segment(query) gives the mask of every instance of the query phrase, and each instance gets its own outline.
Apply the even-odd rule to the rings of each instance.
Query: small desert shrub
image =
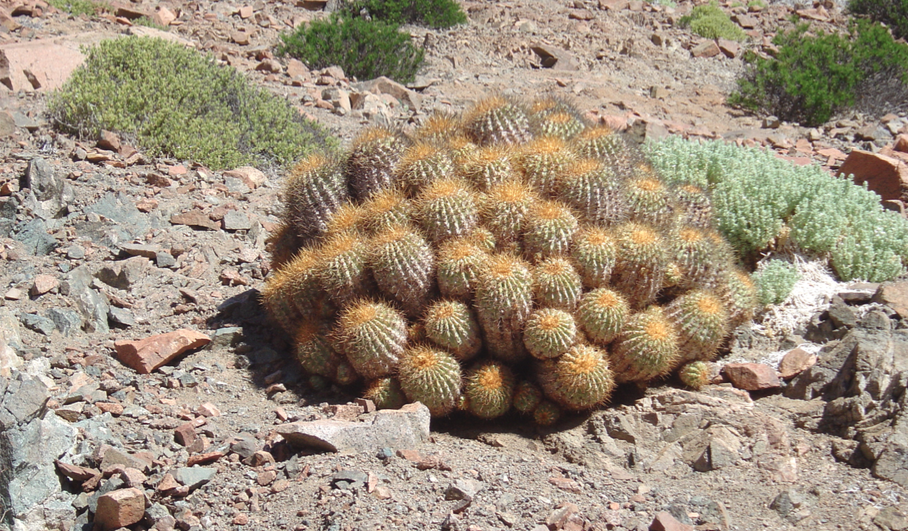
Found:
[[[167,32],[168,28],[156,22],[152,19],[146,16],[142,16],[132,21],[132,24],[135,25],[148,27],[156,29]]]
[[[896,38],[901,38],[908,37],[908,0],[850,0],[848,4],[849,9],[853,14],[865,15],[869,16],[872,20],[886,24],[892,31]]]
[[[58,129],[86,137],[97,136],[102,129],[114,131],[137,139],[138,144],[152,156],[165,155],[180,159],[197,161],[214,169],[250,164],[269,165],[273,164],[286,165],[316,150],[335,144],[318,125],[303,119],[287,102],[251,85],[234,69],[217,65],[213,59],[196,51],[160,39],[140,37],[125,37],[102,42],[90,50],[85,62],[62,88],[51,95],[48,111]]]
[[[779,259],[770,259],[754,274],[753,278],[758,288],[757,292],[760,302],[765,305],[779,304],[786,299],[800,278],[800,274],[795,266],[789,262]]]
[[[106,3],[87,0],[48,0],[48,4],[57,9],[75,16],[84,15],[94,15],[100,12],[109,10],[110,6]]]
[[[468,20],[457,2],[453,0],[353,0],[344,7],[344,11],[353,17],[358,16],[364,9],[373,19],[393,24],[414,24],[436,28],[445,28],[464,23]]]
[[[721,38],[739,41],[745,39],[746,35],[742,29],[730,19],[726,13],[715,2],[694,7],[690,15],[685,16],[680,19],[680,26],[685,27],[690,27],[691,31],[702,37],[712,39]]]
[[[908,81],[908,46],[894,41],[885,27],[862,20],[851,22],[847,35],[819,33],[811,35],[808,24],[799,24],[793,30],[780,32],[772,41],[779,49],[775,57],[765,58],[752,53],[744,55],[750,69],[738,81],[739,89],[728,98],[730,104],[768,112],[785,119],[811,126],[823,124],[836,112],[854,105],[859,94],[873,93],[875,81],[884,78],[899,79],[904,86]]]
[[[278,53],[294,56],[313,68],[322,68],[334,65],[340,66],[346,74],[354,76],[362,80],[385,76],[403,83],[412,81],[424,58],[423,50],[414,46],[409,35],[399,31],[397,25],[334,14],[328,19],[312,21],[308,26],[301,26],[291,33],[282,35],[283,44],[278,47]]]
[[[819,166],[796,166],[766,151],[717,142],[690,142],[677,137],[670,137],[664,141],[648,144],[646,149],[653,163],[667,182],[679,184],[687,183],[710,189],[717,228],[741,256],[754,260],[763,252],[784,243],[809,254],[826,256],[837,276],[844,281],[859,279],[877,282],[893,279],[903,273],[908,262],[908,222],[898,214],[882,208],[879,196],[847,178],[832,177]]]

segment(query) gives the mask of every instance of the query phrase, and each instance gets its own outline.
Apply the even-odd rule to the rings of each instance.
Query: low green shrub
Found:
[[[320,126],[304,119],[287,102],[253,86],[233,68],[218,66],[212,58],[178,44],[155,38],[139,37],[124,37],[102,42],[88,51],[85,63],[75,71],[69,81],[49,98],[49,112],[55,126],[64,131],[87,137],[96,137],[102,129],[114,131],[136,139],[138,144],[150,155],[164,155],[201,162],[214,170],[247,164],[268,165],[287,165],[317,149],[331,148],[335,143]]]
[[[795,266],[789,262],[779,259],[770,259],[752,276],[757,286],[758,298],[763,305],[780,304],[786,299],[800,278],[800,274]]]
[[[752,53],[746,54],[744,58],[749,67],[745,75],[738,80],[739,89],[728,98],[730,104],[771,113],[781,118],[811,126],[823,124],[836,112],[854,105],[857,94],[874,91],[872,85],[881,77],[900,79],[903,84],[908,83],[908,46],[894,41],[886,28],[861,19],[851,22],[847,35],[827,34],[821,31],[814,35],[809,32],[809,24],[799,24],[792,30],[779,32],[772,42],[779,48],[775,57],[765,58]]]
[[[397,25],[334,14],[330,18],[312,21],[308,26],[301,26],[291,33],[281,35],[282,44],[278,48],[278,54],[296,57],[313,68],[322,68],[334,65],[340,66],[346,74],[354,76],[362,80],[385,76],[402,83],[412,81],[424,59],[424,50],[413,45],[408,34],[399,31]]]
[[[49,5],[59,10],[75,16],[84,15],[92,16],[100,12],[111,10],[109,4],[102,2],[97,2],[90,0],[46,0]]]
[[[135,25],[148,27],[156,29],[163,31],[168,31],[168,27],[162,25],[158,23],[152,19],[146,16],[142,16],[132,21],[132,24]]]
[[[467,22],[467,18],[456,1],[452,0],[354,0],[349,2],[343,8],[346,13],[353,17],[357,16],[365,10],[373,19],[393,24],[414,24],[436,28],[446,28]]]
[[[896,38],[903,38],[908,37],[908,0],[850,0],[848,4],[849,10],[855,14],[869,16],[872,20],[883,23],[889,27]]]
[[[730,19],[714,0],[708,4],[701,5],[694,7],[690,15],[683,16],[678,23],[683,27],[690,27],[691,31],[702,37],[712,39],[721,38],[739,41],[746,39],[746,35],[742,29]]]
[[[908,222],[898,214],[882,208],[879,196],[846,178],[833,177],[817,165],[796,166],[767,151],[753,148],[743,148],[721,142],[690,142],[677,137],[671,137],[661,142],[647,144],[645,148],[654,165],[668,182],[694,184],[711,189],[717,227],[742,257],[754,260],[762,252],[786,241],[807,253],[827,256],[831,266],[839,278],[845,281],[859,279],[876,282],[890,280],[903,273],[908,262]]]

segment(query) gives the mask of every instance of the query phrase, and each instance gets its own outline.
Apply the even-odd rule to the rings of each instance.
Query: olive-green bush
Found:
[[[709,39],[721,38],[739,41],[746,39],[746,35],[742,29],[730,19],[728,15],[714,2],[694,7],[690,15],[682,17],[679,22],[682,27],[688,27],[696,34]]]
[[[834,113],[854,105],[858,96],[873,92],[880,79],[900,79],[903,86],[908,82],[908,46],[894,41],[886,28],[863,19],[851,22],[847,35],[819,31],[813,34],[808,24],[799,24],[792,30],[779,32],[772,42],[779,48],[774,57],[761,57],[751,52],[744,56],[749,69],[738,81],[739,89],[728,98],[730,104],[771,113],[783,119],[813,126],[825,123]]]
[[[757,286],[757,292],[759,300],[763,305],[779,304],[786,299],[800,278],[800,274],[795,266],[789,262],[779,259],[771,259],[758,271],[752,276]]]
[[[663,141],[646,145],[646,150],[663,177],[670,183],[690,183],[711,189],[716,222],[719,230],[742,256],[755,258],[760,252],[787,241],[806,252],[826,255],[837,276],[844,281],[859,279],[877,282],[893,279],[903,273],[908,262],[908,222],[896,213],[883,209],[878,195],[846,178],[833,177],[817,165],[797,166],[780,159],[770,152],[753,148],[743,148],[721,142],[690,142],[675,136]]]
[[[445,28],[464,23],[468,20],[457,2],[453,0],[353,0],[346,3],[343,10],[351,16],[357,16],[361,13],[366,13],[374,19],[393,24],[414,24],[436,28]]]
[[[908,0],[850,0],[848,4],[849,10],[855,14],[869,16],[872,20],[883,23],[890,28],[896,38],[903,38],[908,37]]]
[[[101,130],[110,130],[136,139],[139,146],[151,156],[163,155],[200,162],[215,170],[247,164],[266,165],[287,165],[317,149],[333,148],[336,144],[320,126],[305,119],[287,102],[261,89],[255,88],[235,69],[218,65],[212,58],[178,44],[155,38],[139,37],[124,37],[102,42],[88,51],[86,62],[74,72],[70,80],[50,97],[49,112],[55,126],[60,130],[86,137],[96,137]]]
[[[413,45],[409,35],[399,31],[397,25],[379,21],[334,14],[330,18],[312,21],[309,25],[301,26],[291,33],[281,35],[282,44],[277,49],[279,54],[296,57],[313,68],[322,68],[334,65],[340,66],[346,74],[362,80],[385,76],[402,83],[412,81],[424,59],[424,50]]]

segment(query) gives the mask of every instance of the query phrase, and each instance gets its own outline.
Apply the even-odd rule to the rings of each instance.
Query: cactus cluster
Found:
[[[421,401],[438,417],[459,409],[487,420],[514,410],[544,425],[554,423],[563,412],[589,409],[606,403],[619,383],[647,384],[678,371],[688,385],[699,386],[702,361],[712,359],[734,326],[748,318],[756,303],[754,286],[713,224],[709,195],[694,185],[674,186],[664,181],[641,153],[616,132],[585,122],[580,112],[563,100],[547,98],[527,104],[497,95],[481,101],[462,115],[436,114],[410,135],[383,128],[369,128],[356,139],[346,160],[315,155],[299,163],[286,180],[284,225],[272,239],[274,271],[263,290],[263,305],[272,320],[294,338],[296,355],[314,385],[356,385],[380,407],[397,407],[405,401]]]

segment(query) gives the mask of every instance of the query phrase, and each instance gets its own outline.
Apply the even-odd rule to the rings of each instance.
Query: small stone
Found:
[[[227,171],[223,174],[225,178],[234,178],[242,180],[250,189],[254,189],[263,185],[267,182],[267,178],[263,172],[251,166],[244,166],[231,170]],[[294,61],[300,62],[296,60],[290,60]]]
[[[180,485],[173,476],[172,474],[166,473],[158,484],[155,489],[159,492],[167,492],[179,488]]]
[[[668,512],[663,511],[656,514],[656,515],[649,527],[649,531],[694,531],[694,526],[683,524],[680,522]]]
[[[223,219],[223,229],[229,231],[248,230],[252,228],[252,224],[248,216],[244,213],[230,209],[225,215]]]
[[[252,6],[247,5],[242,7],[238,10],[239,16],[243,19],[250,19],[253,15],[254,11]]]
[[[721,52],[727,57],[733,59],[739,55],[740,55],[740,45],[733,41],[719,38],[718,41],[718,46]]]
[[[249,518],[247,514],[243,513],[239,513],[234,517],[232,521],[233,525],[243,526],[249,524]]]
[[[256,482],[261,486],[266,486],[271,484],[276,478],[276,472],[273,470],[267,470],[258,474],[256,478]]]
[[[872,301],[886,305],[893,310],[904,320],[908,315],[908,282],[902,281],[898,282],[888,282],[881,284],[872,298]]]
[[[195,441],[197,437],[194,426],[190,423],[185,423],[175,429],[174,438],[178,443],[185,447],[190,446]]]
[[[457,479],[451,483],[445,492],[445,500],[458,500],[467,499],[472,500],[484,487],[482,482],[470,479]]]
[[[578,506],[569,502],[564,502],[555,508],[546,518],[545,523],[550,529],[562,529],[571,517],[579,512]]]
[[[153,17],[153,21],[162,26],[166,27],[176,20],[176,15],[170,10],[164,6],[158,6],[156,11]]]
[[[890,506],[881,510],[873,519],[873,523],[886,530],[891,531],[903,531],[908,530],[908,518],[905,514],[901,512],[896,507]]]
[[[197,408],[197,413],[203,416],[208,417],[217,417],[221,415],[220,411],[215,405],[210,402],[206,402]]]
[[[181,467],[176,470],[174,477],[178,482],[192,490],[212,480],[218,470],[204,467],[193,466],[195,467]]]
[[[709,40],[691,49],[691,56],[699,58],[709,58],[720,54],[721,50],[715,41]]]
[[[104,150],[119,151],[121,144],[119,136],[115,133],[105,130],[101,130],[96,146]]]
[[[756,391],[770,389],[779,388],[781,384],[774,370],[769,365],[754,363],[734,363],[725,365],[723,372],[735,387],[749,391]]]
[[[171,216],[170,223],[176,225],[185,225],[193,227],[204,228],[211,230],[220,230],[220,224],[210,219],[208,215],[198,210],[193,210]]]
[[[137,488],[127,488],[113,491],[99,497],[94,519],[95,524],[100,526],[104,531],[108,531],[138,523],[143,518],[145,511],[145,495],[143,491]]]
[[[904,153],[908,153],[908,134],[899,134],[896,138],[894,145],[894,150],[900,152]]]
[[[360,471],[352,470],[343,470],[332,476],[331,483],[335,488],[342,489],[360,489],[364,487],[368,480],[368,475]]]
[[[35,332],[48,336],[56,329],[56,325],[51,319],[35,314],[20,314],[20,322],[27,328]]]
[[[205,346],[210,342],[210,338],[206,335],[196,331],[185,329],[181,329],[176,331],[149,337],[139,341],[119,340],[114,343],[117,355],[121,362],[142,374],[147,374],[187,351]]]
[[[780,362],[779,367],[780,378],[788,380],[792,378],[816,364],[817,360],[817,355],[809,353],[800,348],[796,348],[785,354]]]

